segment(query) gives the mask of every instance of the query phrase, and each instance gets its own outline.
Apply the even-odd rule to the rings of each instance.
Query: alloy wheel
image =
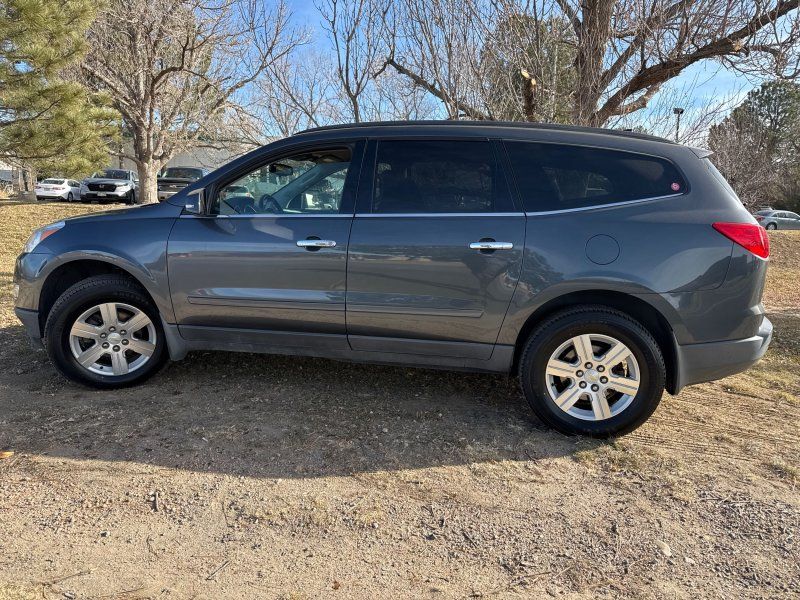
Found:
[[[600,421],[614,417],[629,407],[638,393],[641,380],[641,374],[637,360],[629,347],[619,340],[608,335],[594,334],[582,334],[571,338],[560,345],[552,354],[546,365],[546,387],[550,398],[558,408],[575,418],[591,421]]]
[[[74,357],[80,366],[93,373],[108,376],[122,376],[141,368],[152,357],[156,347],[156,329],[150,318],[141,310],[131,305],[118,302],[108,302],[93,306],[81,314],[72,325],[69,334],[69,346]]]

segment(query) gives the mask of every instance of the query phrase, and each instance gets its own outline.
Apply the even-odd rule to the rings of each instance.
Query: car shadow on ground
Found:
[[[515,377],[352,364],[321,359],[232,353],[200,352],[171,364],[144,385],[117,391],[96,391],[67,382],[53,369],[44,353],[29,348],[20,327],[0,328],[0,445],[24,453],[87,460],[121,461],[203,472],[274,478],[305,478],[497,461],[533,460],[565,455],[596,446],[601,442],[559,435],[536,421],[525,404]]]

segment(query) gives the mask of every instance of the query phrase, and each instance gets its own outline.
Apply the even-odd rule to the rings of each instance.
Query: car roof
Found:
[[[422,120],[418,121],[392,121],[349,123],[311,128],[302,131],[295,135],[332,131],[342,131],[353,130],[358,131],[366,129],[385,130],[381,133],[412,132],[416,129],[429,128],[433,126],[455,130],[472,131],[476,129],[517,130],[558,131],[578,133],[596,134],[635,139],[660,142],[675,145],[673,141],[653,135],[630,131],[556,124],[527,122],[493,121],[435,120]]]

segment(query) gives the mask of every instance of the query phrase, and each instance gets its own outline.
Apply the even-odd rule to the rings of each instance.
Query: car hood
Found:
[[[85,223],[99,221],[135,219],[147,219],[171,217],[178,217],[181,213],[182,207],[166,203],[153,203],[119,209],[97,212],[64,219],[65,223],[69,224],[74,223]]]
[[[88,178],[83,181],[83,184],[94,183],[101,183],[119,185],[125,185],[133,183],[129,180],[119,179],[97,178]]]

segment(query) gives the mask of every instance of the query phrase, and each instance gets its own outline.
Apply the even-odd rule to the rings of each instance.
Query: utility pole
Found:
[[[679,140],[680,124],[680,120],[681,116],[684,112],[684,108],[674,107],[673,112],[676,116],[675,139],[676,144]]]

